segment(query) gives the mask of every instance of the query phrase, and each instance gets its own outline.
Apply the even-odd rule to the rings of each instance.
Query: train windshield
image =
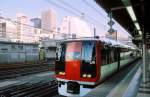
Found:
[[[80,60],[81,58],[81,50],[82,42],[70,42],[68,43],[67,44],[66,54],[65,58],[66,56],[66,61],[73,60]]]
[[[92,60],[94,63],[95,59],[95,43],[90,41],[86,41],[88,42],[83,42],[82,49],[82,60],[85,62],[90,63]]]
[[[95,77],[96,75],[96,49],[95,42],[93,41],[85,41],[84,43],[83,41],[82,48],[82,56],[81,71],[81,77],[85,76],[86,74],[86,76]]]
[[[91,76],[91,77],[95,77],[96,75],[96,49],[95,42],[93,41],[76,41],[74,42],[68,42],[61,44],[61,45],[58,50],[57,53],[56,63],[55,68],[56,73],[59,72],[57,73],[61,72],[65,72],[65,61],[78,60],[82,61],[81,62],[80,67],[81,65],[80,71],[81,69],[81,77],[83,74],[87,74]]]

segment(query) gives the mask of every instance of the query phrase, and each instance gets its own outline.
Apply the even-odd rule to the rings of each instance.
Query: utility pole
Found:
[[[94,26],[94,37],[96,37],[96,28]]]
[[[142,71],[143,75],[142,73],[143,78],[142,76],[142,80],[145,84],[146,80],[146,37],[145,32],[142,37],[143,39],[142,43],[143,41],[143,51],[142,49],[143,60]]]
[[[108,24],[110,28],[108,31],[110,34],[114,33],[115,31],[112,26],[114,25],[114,21],[112,19],[112,11],[110,11],[108,15],[110,19],[110,22],[109,20]]]
[[[112,26],[116,23],[113,21],[113,11],[122,10],[120,9],[125,9],[127,7],[121,6],[120,6],[118,7],[111,8],[111,9],[108,15],[110,19],[110,22],[109,20],[108,24],[110,28],[108,31],[110,34],[113,34],[115,31],[116,33],[117,34],[117,30],[114,30]],[[116,37],[116,39],[117,39],[117,38]],[[116,36],[117,36],[117,35],[116,35]]]

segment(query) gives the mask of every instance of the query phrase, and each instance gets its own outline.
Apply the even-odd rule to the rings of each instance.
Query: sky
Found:
[[[58,27],[61,23],[62,18],[65,16],[77,16],[82,18],[90,25],[91,29],[97,28],[96,29],[96,33],[100,35],[102,35],[108,31],[109,27],[107,23],[108,23],[109,19],[106,12],[105,12],[103,8],[102,9],[99,5],[98,6],[94,0],[1,0],[0,3],[0,11],[2,15],[3,16],[8,17],[14,19],[16,19],[16,13],[20,13],[19,12],[26,14],[29,18],[38,17],[42,16],[41,15],[41,12],[48,9],[53,9],[56,11],[57,17],[57,25]],[[113,26],[116,31],[117,29],[118,35],[123,36],[127,36],[129,35],[125,29],[116,22],[114,26]],[[84,13],[84,15],[81,14]]]

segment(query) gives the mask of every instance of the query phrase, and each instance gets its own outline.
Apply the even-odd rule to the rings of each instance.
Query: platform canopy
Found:
[[[150,41],[150,36],[148,30],[149,32],[148,28],[149,30],[150,28],[147,27],[149,26],[144,25],[144,18],[145,20],[144,13],[145,15],[144,2],[146,1],[142,0],[95,0],[96,3],[100,6],[108,13],[111,11],[112,11],[113,18],[121,24],[125,29],[129,31],[129,32],[134,38],[133,37],[133,42],[137,44],[142,43],[142,35],[146,36],[143,38],[149,39]]]

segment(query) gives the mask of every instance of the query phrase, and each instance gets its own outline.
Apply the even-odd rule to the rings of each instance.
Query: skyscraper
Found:
[[[6,38],[6,22],[2,19],[4,18],[0,17],[0,38]]]
[[[18,40],[21,40],[23,42],[33,42],[34,40],[34,36],[35,38],[34,33],[34,28],[32,24],[31,26],[31,23],[28,17],[25,15],[21,13],[18,13],[17,16],[17,32]]]
[[[41,28],[41,19],[39,18],[31,18],[33,19],[29,19],[33,22],[35,28]]]
[[[43,33],[52,33],[56,32],[56,12],[54,10],[50,9],[49,10],[43,11],[42,14],[42,24],[41,22],[42,26],[41,24],[42,32]]]
[[[2,39],[6,38],[5,39],[13,40],[17,39],[17,35],[16,30],[17,32],[16,25],[17,25],[15,21],[11,20],[10,18],[0,17],[0,38],[4,38]]]
[[[89,37],[94,36],[91,34],[93,34],[90,28],[90,27],[87,22],[78,17],[72,16],[65,16],[62,20],[62,22],[60,28],[60,33],[62,33],[66,35],[68,35],[66,36],[70,38],[73,37],[77,37],[75,36],[79,37],[77,36],[82,37]]]

